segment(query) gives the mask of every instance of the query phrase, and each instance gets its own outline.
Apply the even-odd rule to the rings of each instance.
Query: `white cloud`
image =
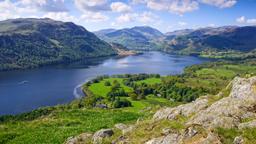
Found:
[[[146,24],[153,22],[160,21],[158,19],[160,18],[151,12],[143,12],[142,14],[138,15],[137,19],[138,19],[139,22]]]
[[[138,13],[128,13],[122,14],[118,17],[116,18],[115,22],[114,22],[111,24],[117,26],[121,24],[125,24],[133,22],[138,22],[142,24],[152,25],[157,24],[159,24],[160,20],[158,16],[149,11],[144,11],[146,12]]]
[[[247,19],[247,23],[250,24],[256,24],[256,19]]]
[[[80,11],[85,12],[92,11],[90,12],[106,11],[110,10],[110,8],[107,2],[107,0],[74,0],[74,3],[75,5]]]
[[[252,25],[256,24],[256,18],[247,19],[245,16],[242,16],[238,18],[237,17],[236,22],[237,22],[241,24],[247,24]]]
[[[207,26],[211,27],[216,27],[216,24],[212,23]]]
[[[154,10],[163,11],[168,11],[174,13],[180,14],[181,15],[187,12],[190,12],[199,9],[200,4],[206,4],[215,6],[221,8],[226,8],[231,7],[237,3],[237,0],[133,0],[132,3],[133,4],[146,4],[147,7]]]
[[[122,2],[113,2],[113,4],[112,2],[110,6],[112,10],[112,11],[117,12],[125,12],[123,13],[127,12],[131,12],[132,10],[132,8],[128,5]]]
[[[131,22],[135,20],[137,16],[137,14],[133,13],[135,14],[127,13],[125,14],[123,14],[116,18],[116,23],[114,24],[121,24]]]
[[[147,3],[147,7],[154,10],[166,10],[173,13],[182,14],[188,12],[193,11],[198,9],[198,2],[193,0],[148,0]]]
[[[201,2],[206,4],[216,6],[220,8],[226,8],[231,7],[237,3],[237,0],[201,0]]]
[[[50,18],[56,20],[67,22],[73,22],[78,23],[79,20],[75,17],[71,15],[67,12],[49,12],[41,17],[46,18]]]
[[[246,21],[245,16],[242,16],[238,18],[235,20],[239,23],[245,23]]]
[[[99,12],[94,13],[96,12],[86,12],[88,13],[84,13],[80,18],[80,21],[93,22],[99,22],[108,20],[108,17],[104,15]]]
[[[187,23],[185,22],[178,22],[178,25],[182,27],[187,25]]]
[[[52,12],[61,12],[68,11],[68,10],[65,4],[64,0],[21,0],[16,2],[17,6],[22,7],[30,8],[39,10],[39,11]]]

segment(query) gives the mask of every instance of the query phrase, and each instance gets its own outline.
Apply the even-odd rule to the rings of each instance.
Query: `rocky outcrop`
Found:
[[[196,100],[193,102],[187,104],[181,105],[177,107],[171,108],[167,108],[157,111],[153,117],[154,120],[169,119],[176,119],[178,115],[179,116],[181,115],[187,117],[195,113],[196,113],[201,110],[206,108],[208,105],[208,100],[206,95],[205,97],[201,97]]]
[[[232,83],[232,87],[231,91],[230,96],[222,99],[212,104],[212,105],[205,109],[200,111],[196,114],[189,120],[187,124],[199,124],[205,126],[203,127],[212,128],[220,127],[227,128],[231,128],[236,127],[240,124],[241,120],[255,115],[256,105],[256,94],[253,88],[256,82],[256,77],[253,77],[249,79],[241,78],[235,78]]]
[[[149,140],[146,144],[164,144],[164,142],[181,143],[211,144],[212,143],[217,144],[221,143],[220,139],[217,134],[213,133],[212,130],[219,127],[226,128],[237,128],[241,129],[248,128],[254,128],[256,127],[256,88],[256,77],[248,78],[249,79],[236,77],[230,84],[231,90],[229,96],[212,103],[210,103],[207,96],[202,97],[191,103],[186,104],[178,106],[179,107],[160,109],[162,110],[157,111],[153,117],[153,121],[158,121],[164,119],[176,120],[179,116],[183,116],[188,119],[185,124],[188,126],[186,129],[179,134],[171,134],[172,137],[169,137],[170,134]],[[237,144],[241,144],[245,141],[241,137],[236,137],[233,142]],[[255,120],[243,123],[241,122],[247,119],[255,119]],[[196,124],[199,128],[194,127]],[[174,142],[171,141],[174,140]]]

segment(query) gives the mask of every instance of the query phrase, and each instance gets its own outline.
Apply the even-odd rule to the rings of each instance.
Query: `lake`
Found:
[[[70,101],[81,96],[80,85],[86,81],[100,75],[124,74],[128,73],[132,74],[137,73],[157,73],[163,75],[170,75],[182,73],[185,67],[190,65],[203,63],[210,60],[191,56],[181,56],[171,55],[159,52],[147,52],[140,55],[130,56],[120,58],[120,57],[103,58],[91,60],[85,60],[71,64],[64,65],[50,66],[29,70],[24,70],[5,72],[0,72],[0,115],[13,114],[30,111],[39,107],[56,105],[70,102]]]

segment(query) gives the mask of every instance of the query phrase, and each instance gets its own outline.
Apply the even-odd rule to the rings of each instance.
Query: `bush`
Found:
[[[136,93],[132,92],[133,93],[129,93],[128,96],[133,100],[138,100],[138,97]]]
[[[111,83],[108,81],[107,81],[103,84],[106,86],[111,86]]]
[[[121,99],[123,100],[118,99],[114,101],[113,106],[115,108],[129,107],[132,106],[130,101],[126,99]]]

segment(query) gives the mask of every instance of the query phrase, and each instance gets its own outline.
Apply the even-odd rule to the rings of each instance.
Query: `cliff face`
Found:
[[[238,144],[256,142],[256,137],[246,137],[247,135],[245,130],[256,129],[256,77],[246,78],[242,78],[236,77],[227,87],[227,88],[215,96],[203,96],[191,103],[185,104],[171,108],[164,108],[157,111],[151,120],[138,121],[135,125],[130,126],[122,124],[118,124],[115,129],[113,127],[111,134],[103,137],[97,137],[93,136],[93,142],[90,137],[86,139],[86,142],[91,143],[105,143],[104,139],[112,139],[112,143],[134,143],[157,144],[193,144],[218,144],[225,143],[225,138],[218,131],[218,129],[230,130],[235,130],[234,137],[232,138],[232,142]],[[79,141],[74,141],[74,138],[67,142],[68,143],[79,143]],[[79,136],[75,138],[75,140],[79,139]],[[122,134],[119,133],[121,129]]]

